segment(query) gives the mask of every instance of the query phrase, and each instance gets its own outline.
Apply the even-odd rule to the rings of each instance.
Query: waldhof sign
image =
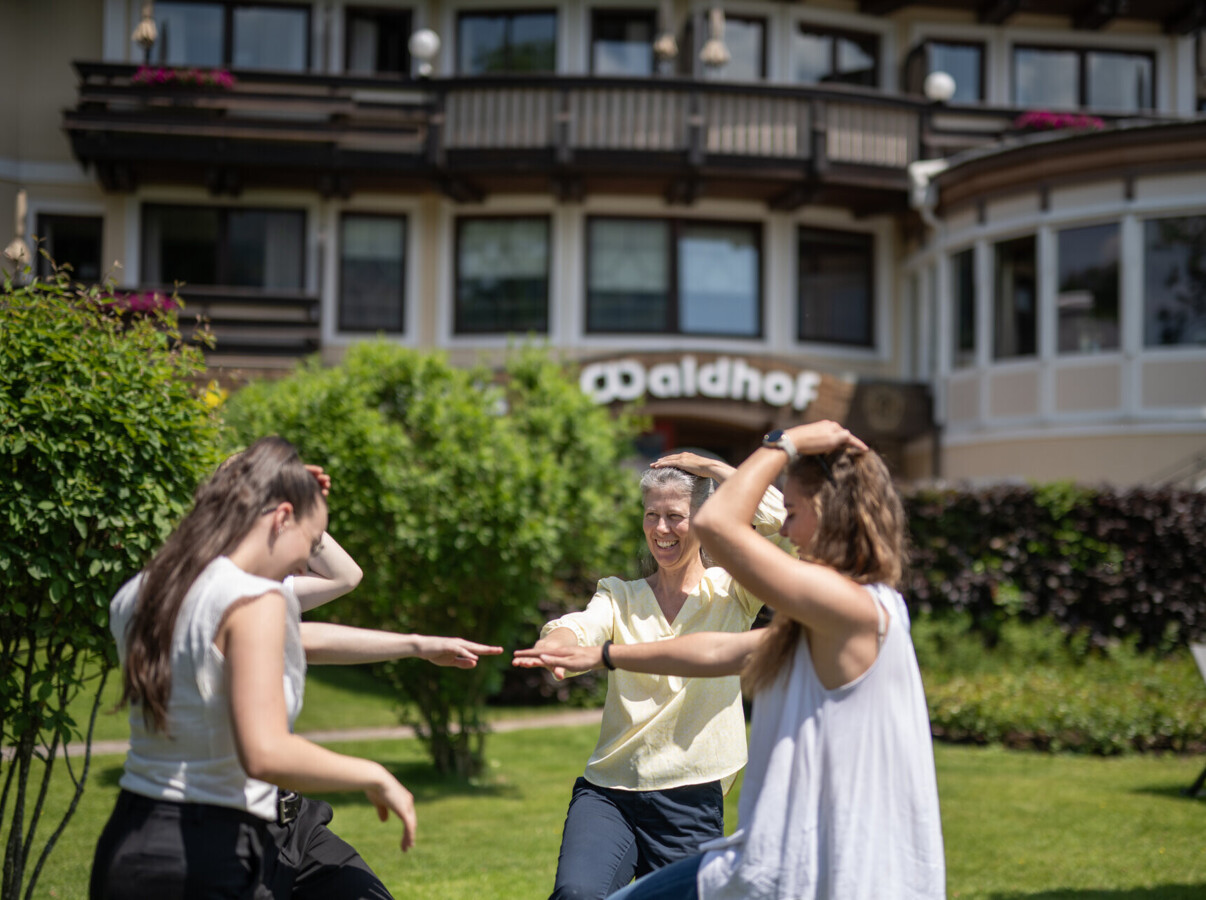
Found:
[[[633,402],[647,394],[657,399],[701,397],[759,402],[778,407],[790,406],[797,411],[805,410],[817,396],[822,377],[819,373],[807,370],[793,373],[779,369],[760,370],[739,358],[722,356],[700,365],[693,355],[685,355],[675,362],[660,362],[648,366],[635,359],[625,358],[587,364],[581,371],[580,386],[596,403],[605,404],[616,401]]]

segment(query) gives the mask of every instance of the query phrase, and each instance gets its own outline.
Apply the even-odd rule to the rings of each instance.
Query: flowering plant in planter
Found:
[[[1013,127],[1018,130],[1033,131],[1045,131],[1065,129],[1090,130],[1102,130],[1105,126],[1104,121],[1096,116],[1073,113],[1058,113],[1045,110],[1025,112],[1014,120]]]
[[[200,69],[196,68],[182,69],[160,67],[140,66],[131,79],[132,83],[141,85],[207,87],[229,90],[235,86],[237,80],[229,71],[222,69]]]
[[[181,305],[179,301],[170,295],[160,291],[145,290],[128,292],[114,291],[111,295],[101,297],[99,302],[117,312],[128,313],[168,312],[176,309]]]

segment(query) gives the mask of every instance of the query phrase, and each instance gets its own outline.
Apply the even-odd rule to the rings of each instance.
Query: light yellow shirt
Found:
[[[585,778],[596,786],[632,790],[660,790],[721,780],[726,792],[746,760],[745,724],[740,695],[739,677],[699,678],[653,675],[617,670],[608,673],[608,687],[598,743],[586,767]],[[688,596],[673,623],[667,621],[647,580],[626,581],[615,577],[603,579],[586,609],[548,622],[541,631],[542,638],[559,626],[572,630],[580,646],[597,646],[608,640],[621,644],[656,641],[696,632],[748,630],[762,604],[720,567],[708,568],[699,584]],[[780,492],[772,487],[766,492],[755,517],[754,526],[762,535],[773,537],[786,516]]]

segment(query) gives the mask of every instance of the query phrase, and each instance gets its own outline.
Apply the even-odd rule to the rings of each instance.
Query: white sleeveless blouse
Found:
[[[186,596],[175,625],[171,655],[172,681],[165,732],[153,732],[145,727],[141,705],[130,704],[130,745],[120,786],[140,795],[179,802],[200,803],[239,808],[271,821],[276,818],[276,786],[247,777],[237,756],[230,714],[226,661],[213,642],[223,616],[235,601],[277,590],[287,602],[284,691],[290,729],[302,707],[306,664],[300,636],[300,608],[294,592],[278,582],[248,574],[224,556],[207,565]],[[110,629],[116,640],[123,666],[126,653],[125,632],[133,613],[143,577],[141,573],[121,587],[110,605]]]
[[[860,678],[835,690],[826,690],[815,673],[807,643],[801,640],[792,659],[775,683],[755,698],[748,765],[739,803],[739,829],[732,836],[707,843],[697,879],[700,900],[941,900],[945,897],[944,855],[929,717],[903,599],[892,589],[879,584],[868,588],[890,616],[887,633],[875,662]]]

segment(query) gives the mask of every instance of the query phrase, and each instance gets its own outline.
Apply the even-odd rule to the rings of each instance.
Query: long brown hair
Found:
[[[860,584],[882,583],[895,587],[900,581],[905,560],[905,522],[902,504],[883,460],[872,451],[862,452],[842,450],[826,455],[800,457],[790,467],[787,475],[813,503],[819,520],[810,546],[798,548],[802,560],[827,566]],[[751,694],[770,686],[793,653],[803,634],[801,623],[780,612],[774,616],[761,647],[749,660],[742,674],[743,686]]]
[[[282,502],[292,503],[295,517],[305,517],[321,499],[321,490],[315,478],[305,469],[293,445],[280,437],[265,437],[223,463],[213,475],[197,489],[192,507],[144,571],[136,606],[125,635],[126,647],[121,704],[140,702],[147,726],[156,731],[165,731],[171,686],[171,648],[176,621],[184,599],[193,583],[211,561],[234,550],[252,528],[258,518]]]

